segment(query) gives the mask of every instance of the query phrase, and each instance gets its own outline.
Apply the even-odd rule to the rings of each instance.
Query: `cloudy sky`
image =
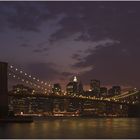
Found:
[[[138,87],[140,88],[140,66],[139,62],[140,58],[140,2],[96,2],[92,1],[86,2],[47,2],[17,2],[0,2],[0,61],[6,61],[16,66],[25,70],[29,73],[36,75],[43,80],[52,81],[52,83],[59,82],[62,84],[66,84],[73,75],[78,75],[84,84],[88,84],[91,79],[100,79],[102,85],[118,85]]]

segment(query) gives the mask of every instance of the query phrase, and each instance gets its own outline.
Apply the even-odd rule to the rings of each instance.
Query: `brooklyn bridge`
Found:
[[[0,115],[7,115],[11,112],[14,112],[14,114],[23,115],[35,115],[39,116],[39,115],[43,116],[66,115],[72,114],[74,116],[89,116],[106,117],[110,116],[121,117],[140,117],[140,91],[135,88],[130,90],[124,91],[117,95],[107,97],[99,96],[101,97],[86,95],[85,92],[81,93],[76,93],[70,94],[66,91],[61,91],[61,94],[55,94],[52,90],[52,86],[50,82],[44,81],[35,76],[29,74],[23,70],[16,67],[5,62],[0,62]],[[21,84],[15,87],[15,89],[8,91],[8,83],[11,79]]]

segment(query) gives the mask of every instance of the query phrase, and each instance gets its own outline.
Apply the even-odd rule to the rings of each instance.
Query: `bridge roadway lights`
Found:
[[[4,62],[0,62],[0,117],[7,116],[8,114],[8,90],[7,87],[8,89],[7,84],[7,71],[8,63]]]

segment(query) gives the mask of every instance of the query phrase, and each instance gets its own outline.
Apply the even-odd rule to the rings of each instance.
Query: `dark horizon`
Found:
[[[24,2],[17,1],[15,2],[0,2],[0,17],[1,21],[0,26],[0,40],[1,44],[0,59],[2,61],[6,61],[18,67],[23,69],[33,75],[37,76],[43,80],[50,81],[53,83],[61,83],[62,85],[66,85],[71,77],[75,75],[79,76],[84,85],[88,85],[91,79],[96,79],[100,80],[102,85],[108,86],[117,85],[129,87],[130,86],[140,88],[140,82],[139,75],[140,67],[138,64],[140,48],[140,42],[139,38],[140,32],[140,2],[103,2],[87,1],[78,2],[74,1],[68,2],[64,1],[60,2],[46,2],[48,1]]]

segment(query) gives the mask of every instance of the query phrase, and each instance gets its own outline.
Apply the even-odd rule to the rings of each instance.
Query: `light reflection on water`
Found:
[[[0,138],[47,138],[56,138],[60,139],[65,138],[81,138],[79,139],[86,138],[84,139],[90,138],[94,139],[99,138],[140,138],[140,118],[112,118],[114,119],[109,118],[105,119],[106,118],[95,119],[91,119],[85,118],[87,119],[81,118],[73,118],[69,119],[57,119],[49,120],[47,119],[37,120],[32,123],[14,123],[0,124]]]

